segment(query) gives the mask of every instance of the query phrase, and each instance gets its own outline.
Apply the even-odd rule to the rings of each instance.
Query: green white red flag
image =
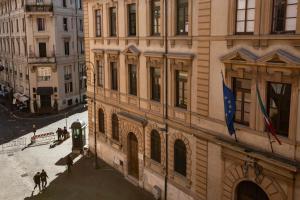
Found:
[[[266,111],[266,109],[262,101],[262,99],[260,93],[260,92],[257,86],[256,85],[256,90],[259,103],[260,107],[260,108],[264,116],[264,120],[267,127],[269,131],[280,145],[282,144],[280,140],[279,140],[277,136],[276,131],[273,126],[272,122]]]

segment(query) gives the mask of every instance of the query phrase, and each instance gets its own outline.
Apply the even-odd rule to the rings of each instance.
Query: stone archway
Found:
[[[265,191],[255,183],[251,181],[241,181],[237,186],[235,190],[235,195],[234,199],[237,200],[269,200],[269,198]]]
[[[249,170],[248,174],[244,174],[243,171],[242,165],[237,165],[233,164],[233,165],[227,167],[224,178],[223,187],[223,198],[221,199],[228,200],[235,200],[235,193],[236,189],[241,182],[246,181],[250,181],[256,184],[265,192],[269,199],[270,200],[285,200],[287,199],[286,195],[283,191],[279,184],[276,181],[276,180],[271,177],[263,175],[260,175],[259,180],[260,181],[256,181],[258,180],[252,167],[249,168]]]

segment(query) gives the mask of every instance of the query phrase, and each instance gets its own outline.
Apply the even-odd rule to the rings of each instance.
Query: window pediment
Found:
[[[220,58],[223,63],[255,63],[258,58],[256,55],[249,51],[243,48],[240,48]]]
[[[139,56],[140,55],[140,51],[134,46],[132,45],[128,47],[122,52],[122,53],[126,55],[130,55],[133,56],[131,55],[135,56]]]
[[[296,66],[300,67],[300,58],[297,57],[283,50],[279,49],[279,50],[274,51],[267,54],[263,56],[257,60],[257,63],[263,65],[280,65],[282,66],[287,65],[291,66]]]

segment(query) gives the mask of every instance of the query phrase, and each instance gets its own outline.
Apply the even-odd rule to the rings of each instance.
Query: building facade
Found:
[[[80,0],[63,1],[57,0],[24,0],[6,1],[4,0],[0,2],[0,41],[1,63],[2,69],[0,73],[1,91],[8,91],[14,99],[14,103],[19,102],[27,104],[30,108],[31,112],[48,112],[57,111],[80,102],[84,97],[86,91],[84,73],[84,51],[83,28],[83,17],[82,4]]]
[[[161,190],[161,197],[173,200],[194,199],[275,199],[299,199],[299,126],[300,122],[299,99],[299,64],[300,56],[297,44],[299,39],[298,30],[300,26],[297,0],[192,0],[141,0],[85,0],[83,8],[85,33],[86,61],[94,63],[88,65],[89,128],[90,148],[95,153],[94,140],[96,136],[98,156],[117,169],[130,181],[151,192],[155,188]],[[222,71],[226,84],[233,90],[236,97],[237,110],[235,120],[237,143],[234,137],[229,135],[224,120],[224,109],[222,75]],[[273,141],[273,136],[268,134],[258,99],[257,87],[262,100],[277,132],[281,145]],[[96,108],[93,101],[95,88]]]

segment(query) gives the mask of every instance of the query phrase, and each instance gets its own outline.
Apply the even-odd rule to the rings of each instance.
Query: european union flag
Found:
[[[234,118],[236,110],[236,103],[234,93],[225,85],[224,78],[223,81],[223,91],[224,101],[225,117],[228,130],[230,134],[230,135],[235,134],[234,122]]]

